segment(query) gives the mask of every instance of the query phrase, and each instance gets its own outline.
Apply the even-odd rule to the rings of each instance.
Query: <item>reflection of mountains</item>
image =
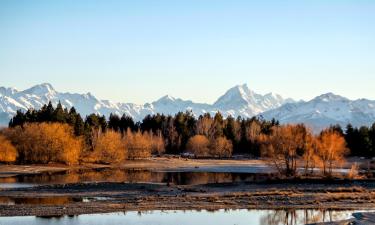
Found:
[[[271,225],[296,225],[316,223],[325,222],[331,222],[347,218],[351,214],[346,211],[321,210],[320,210],[272,210],[274,211],[269,211],[266,215],[261,218],[260,224]]]
[[[97,170],[79,170],[37,174],[29,175],[21,175],[9,178],[0,178],[0,183],[20,183],[43,184],[62,184],[69,183],[92,182],[115,182],[138,183],[169,183],[179,185],[190,185],[216,183],[225,183],[247,181],[260,181],[269,178],[267,174],[232,173],[195,172],[158,172],[146,170],[135,170],[113,169],[101,169]]]

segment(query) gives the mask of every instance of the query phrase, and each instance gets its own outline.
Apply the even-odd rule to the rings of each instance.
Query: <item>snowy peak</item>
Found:
[[[249,90],[246,84],[242,85],[239,85],[234,87],[230,89],[214,103],[214,106],[221,107],[226,106],[230,107],[230,105],[247,104],[248,104],[249,101],[251,97],[250,97],[253,93]]]
[[[52,95],[56,94],[56,92],[52,85],[48,83],[44,83],[42,84],[36,85],[30,88],[23,91],[23,93],[33,94],[40,95]]]
[[[313,99],[312,101],[330,102],[344,101],[348,101],[350,100],[346,98],[339,95],[335,95],[334,93],[328,92],[330,93],[323,94]]]
[[[151,103],[140,105],[129,103],[116,103],[106,100],[102,100],[98,99],[90,92],[86,94],[64,93],[56,91],[50,83],[43,83],[22,91],[12,88],[0,87],[0,125],[6,125],[17,110],[26,110],[30,108],[38,109],[50,101],[55,105],[60,101],[64,107],[71,108],[73,105],[79,113],[83,116],[93,113],[101,114],[108,117],[111,112],[119,115],[126,114],[132,117],[137,121],[142,120],[146,115],[160,113],[172,115],[178,112],[188,110],[197,116],[206,113],[215,113],[219,111],[225,116],[244,117],[262,116],[266,119],[270,119],[274,118],[278,120],[282,123],[304,123],[311,126],[316,130],[324,128],[332,124],[339,124],[345,126],[348,122],[356,126],[369,125],[375,121],[375,101],[365,99],[353,100],[353,101],[339,95],[328,93],[318,96],[309,101],[302,101],[296,102],[292,99],[285,99],[281,96],[272,92],[264,95],[253,92],[246,84],[234,86],[230,89],[213,104],[196,103],[189,100],[184,100],[167,95]]]
[[[234,87],[229,90],[213,104],[215,107],[227,110],[236,110],[241,112],[248,117],[254,116],[258,114],[278,107],[282,105],[287,102],[295,102],[290,99],[287,101],[277,94],[271,93],[264,95],[258,94],[248,88],[249,87],[246,84],[240,85]]]
[[[70,107],[74,106],[78,112],[84,116],[93,113],[97,113],[108,116],[111,113],[131,115],[135,120],[141,120],[148,114],[162,113],[172,115],[178,112],[187,110],[191,111],[197,116],[206,113],[215,113],[219,111],[225,116],[231,115],[235,117],[239,116],[246,117],[256,116],[257,114],[282,105],[285,101],[281,96],[274,94],[261,95],[250,90],[246,84],[235,86],[229,90],[212,105],[208,104],[191,102],[191,100],[184,100],[167,95],[151,103],[147,103],[143,105],[139,105],[128,103],[115,103],[105,100],[100,100],[90,93],[85,94],[63,93],[56,91],[50,83],[43,83],[22,91],[10,88],[0,88],[0,111],[2,117],[0,123],[5,124],[15,113],[18,109],[25,110],[31,108],[38,109],[50,101],[55,105],[60,101],[64,107]]]
[[[318,131],[330,125],[338,124],[344,127],[349,123],[355,126],[361,126],[365,125],[368,126],[375,122],[375,101],[367,100],[368,99],[353,100],[331,93],[326,93],[306,102],[297,102],[289,104],[286,104],[278,108],[262,113],[262,116],[267,119],[276,118],[282,123],[303,123],[308,125],[316,131]]]
[[[176,100],[175,98],[169,95],[166,95],[162,97],[153,103],[159,104],[161,103],[163,104],[173,102],[177,101]]]

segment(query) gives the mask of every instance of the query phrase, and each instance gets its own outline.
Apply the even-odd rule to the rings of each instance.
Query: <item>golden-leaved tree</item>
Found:
[[[92,159],[92,161],[99,163],[103,163],[107,164],[112,163],[118,163],[124,160],[126,156],[127,152],[124,141],[122,140],[121,133],[112,130],[108,130],[100,135],[99,135],[96,141],[94,148],[94,150],[91,155]]]
[[[162,155],[165,151],[165,144],[164,139],[160,131],[159,131],[155,134],[154,135],[151,131],[149,134],[149,138],[151,143],[151,153],[157,155]]]
[[[17,150],[16,149],[13,145],[5,136],[1,135],[0,136],[0,162],[7,163],[11,163],[16,161],[18,154]]]
[[[74,136],[72,128],[68,124],[54,123],[29,123],[31,124],[26,124],[22,127],[17,127],[9,129],[5,132],[7,136],[15,146],[19,154],[19,161],[22,163],[48,163],[53,162],[69,164],[76,164],[78,162],[82,148],[82,140]]]
[[[151,139],[150,141],[149,135],[147,132],[143,133],[141,131],[133,132],[128,129],[126,133],[125,134],[124,138],[126,149],[128,150],[128,154],[127,158],[129,159],[133,159],[146,158],[151,156],[152,146]]]
[[[288,176],[295,176],[297,173],[297,161],[299,157],[298,151],[304,148],[306,133],[306,128],[302,125],[286,125],[278,127],[273,127],[270,135],[263,135],[261,139],[263,143],[262,150],[262,155],[267,157],[272,165],[277,169],[279,173]]]
[[[195,135],[188,140],[186,147],[187,151],[193,154],[197,157],[205,157],[209,156],[209,146],[210,142],[206,136],[202,135]]]
[[[344,157],[348,150],[346,147],[346,142],[343,136],[337,132],[330,130],[328,130],[323,132],[318,138],[319,142],[319,146],[317,149],[317,154],[320,159],[320,163],[323,174],[327,176],[332,176],[333,168],[340,164],[344,162],[345,158]]]
[[[209,153],[210,157],[223,158],[227,158],[232,156],[233,148],[232,142],[226,138],[224,137],[219,137],[210,141],[209,149]]]

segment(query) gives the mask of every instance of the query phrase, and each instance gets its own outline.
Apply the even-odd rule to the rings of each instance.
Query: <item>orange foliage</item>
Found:
[[[17,158],[18,154],[17,150],[16,149],[8,139],[7,139],[2,135],[0,135],[0,162],[8,163],[15,162]]]
[[[195,135],[188,140],[186,148],[188,152],[192,153],[193,154],[197,157],[207,157],[209,153],[209,145],[210,143],[206,136],[202,135]]]
[[[263,145],[262,154],[270,159],[272,164],[279,172],[288,176],[294,176],[297,172],[297,168],[298,150],[303,148],[305,143],[305,139],[306,129],[301,125],[284,125],[286,126],[274,127],[272,129],[272,133],[268,136],[262,136]]]
[[[129,130],[128,130],[125,135],[124,140],[125,138],[125,145],[128,151],[128,159],[146,158],[151,156],[152,146],[151,141],[147,132],[143,133],[139,131],[134,133]]]
[[[317,149],[317,155],[319,156],[323,174],[326,175],[332,175],[332,169],[337,165],[344,162],[344,157],[347,152],[346,142],[343,136],[338,133],[334,131],[324,131],[319,138],[319,146]]]
[[[227,158],[232,156],[233,146],[232,147],[232,142],[224,137],[218,137],[217,139],[211,140],[209,148],[210,148],[209,153],[211,157],[215,157],[222,158],[224,157]]]
[[[125,158],[126,152],[125,145],[122,139],[121,134],[112,130],[109,130],[104,133],[98,136],[94,148],[94,150],[91,156],[92,156],[94,162],[103,163],[118,163],[124,160]]]
[[[82,140],[74,136],[72,128],[68,124],[52,123],[33,123],[31,124],[25,124],[23,128],[19,127],[8,129],[5,133],[15,146],[19,153],[19,161],[22,163],[44,163],[57,162],[69,164],[74,164],[78,162],[82,147]]]
[[[149,134],[149,138],[151,143],[151,153],[153,154],[160,155],[164,153],[165,151],[165,145],[163,137],[160,131],[159,133],[158,131],[157,135],[155,135],[152,133]]]

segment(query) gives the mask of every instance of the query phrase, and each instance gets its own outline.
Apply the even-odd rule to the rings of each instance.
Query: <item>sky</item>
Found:
[[[125,0],[62,0],[58,1],[44,0],[0,0],[0,86],[15,87],[22,90],[36,84],[47,82],[52,84],[56,90],[63,92],[85,93],[90,92],[99,98],[120,102],[144,103],[153,101],[166,94],[199,102],[212,103],[228,89],[239,84],[247,83],[250,89],[260,93],[274,92],[286,97],[307,100],[326,92],[333,92],[353,99],[362,98],[375,99],[375,1],[371,0],[262,0],[257,1],[245,0],[139,0],[135,1]]]

